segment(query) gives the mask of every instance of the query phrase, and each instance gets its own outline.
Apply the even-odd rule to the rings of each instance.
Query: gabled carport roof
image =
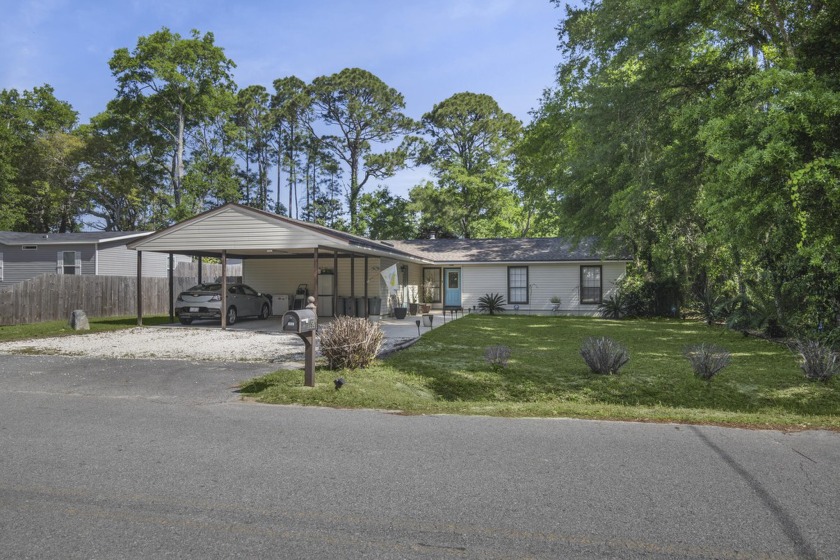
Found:
[[[137,250],[184,254],[198,256],[217,255],[225,251],[228,257],[251,258],[274,258],[311,256],[315,248],[339,252],[388,258],[420,263],[432,263],[427,258],[396,248],[388,242],[375,241],[315,224],[294,219],[234,203],[228,203],[156,232],[143,239],[128,244],[129,248]]]

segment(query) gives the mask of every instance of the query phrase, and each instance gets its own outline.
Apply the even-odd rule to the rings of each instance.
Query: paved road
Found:
[[[0,558],[704,558],[840,558],[840,435],[823,432],[786,433],[702,427],[578,421],[402,416],[377,412],[267,406],[240,402],[231,386],[272,366],[29,356],[0,356]]]

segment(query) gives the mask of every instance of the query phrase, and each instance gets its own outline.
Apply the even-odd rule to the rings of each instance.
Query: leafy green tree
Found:
[[[386,187],[381,186],[371,193],[365,193],[360,197],[359,206],[359,223],[363,225],[362,235],[374,240],[389,239],[412,239],[416,237],[417,231],[414,215],[410,210],[410,202],[402,197],[392,195]]]
[[[220,92],[234,88],[230,72],[234,66],[233,62],[225,57],[223,49],[215,45],[213,33],[201,34],[196,30],[192,31],[189,38],[184,38],[165,27],[147,37],[140,37],[133,52],[123,48],[117,49],[109,62],[110,68],[117,81],[117,98],[109,104],[109,110],[129,116],[138,128],[145,128],[148,132],[137,130],[136,134],[149,144],[158,165],[166,165],[169,179],[170,213],[173,218],[183,214],[182,205],[193,209],[196,201],[183,199],[185,195],[184,178],[186,174],[188,138],[200,125],[213,117],[220,108],[217,102]]]
[[[538,200],[553,201],[554,224],[549,210],[537,213],[538,221],[577,237],[595,234],[635,249],[639,269],[655,284],[678,283],[684,294],[692,290],[702,294],[710,284],[735,283],[742,298],[747,295],[746,286],[760,284],[773,295],[780,311],[787,305],[824,318],[837,312],[837,291],[819,287],[836,285],[836,251],[830,251],[840,224],[835,199],[840,141],[837,124],[837,23],[840,10],[835,3],[759,2],[747,6],[739,2],[696,3],[685,0],[591,0],[569,9],[559,28],[564,62],[559,66],[557,86],[546,95],[518,153],[520,185]]]
[[[361,227],[358,220],[358,202],[362,191],[370,179],[386,179],[405,165],[408,154],[407,146],[402,145],[398,148],[374,152],[374,144],[386,145],[413,131],[415,123],[401,112],[405,106],[402,94],[387,85],[368,71],[356,68],[347,68],[336,74],[315,78],[310,87],[315,114],[331,133],[318,135],[325,148],[346,165],[350,174],[347,195],[351,231],[358,232]]]
[[[521,124],[514,116],[504,112],[491,96],[466,92],[456,94],[438,104],[422,118],[424,130],[431,140],[421,152],[420,161],[430,165],[437,179],[437,189],[414,189],[412,197],[427,209],[427,214],[433,212],[449,223],[442,223],[446,228],[466,238],[503,233],[511,233],[504,209],[510,206],[512,192],[506,189],[511,183],[513,149],[520,136]],[[451,206],[448,212],[438,213],[447,205]]]
[[[6,90],[0,91],[0,115],[3,131],[0,136],[0,199],[4,203],[1,221],[7,229],[35,232],[72,231],[79,227],[79,215],[84,202],[79,192],[82,173],[80,156],[83,142],[76,131],[77,114],[69,104],[56,98],[52,87],[45,85],[29,91]]]

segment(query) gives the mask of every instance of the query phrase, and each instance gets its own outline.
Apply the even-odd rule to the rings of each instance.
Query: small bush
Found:
[[[602,317],[610,319],[619,319],[627,315],[627,306],[622,295],[619,291],[603,301],[598,307],[600,313]]]
[[[511,351],[509,347],[500,345],[496,345],[485,348],[485,359],[495,371],[506,367],[509,359],[511,355]]]
[[[706,381],[710,381],[715,375],[729,364],[731,359],[731,354],[725,349],[712,344],[701,343],[687,347],[684,354],[690,363],[696,376]]]
[[[629,361],[629,353],[621,344],[607,337],[591,337],[584,340],[580,349],[580,353],[587,365],[593,372],[601,374],[617,374],[622,367]]]
[[[364,318],[342,316],[335,319],[319,331],[320,352],[328,361],[330,369],[355,369],[367,367],[375,358],[381,347],[383,339],[383,333],[379,325]]]
[[[482,312],[486,312],[492,315],[496,313],[500,313],[505,311],[504,306],[506,302],[503,295],[496,293],[491,294],[486,294],[478,299],[478,310]]]
[[[827,384],[831,377],[837,374],[840,369],[840,361],[837,354],[828,346],[819,341],[799,341],[795,344],[801,360],[801,366],[806,377],[811,380],[820,381]]]

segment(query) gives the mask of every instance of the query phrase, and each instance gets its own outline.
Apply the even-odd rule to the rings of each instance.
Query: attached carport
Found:
[[[398,249],[384,242],[371,240],[322,226],[289,218],[238,204],[230,203],[169,227],[128,245],[137,252],[137,325],[142,325],[143,313],[142,290],[142,258],[144,250],[168,253],[171,261],[174,254],[187,255],[200,258],[215,257],[221,260],[222,270],[226,270],[227,258],[243,259],[243,271],[246,261],[258,259],[281,261],[285,259],[307,259],[311,261],[311,273],[307,280],[311,282],[313,289],[310,293],[318,301],[318,274],[324,262],[330,263],[333,271],[332,308],[334,314],[338,314],[337,306],[340,259],[349,259],[349,289],[352,297],[362,294],[366,301],[371,293],[369,260],[385,259],[405,263],[427,264],[431,261]],[[222,274],[222,310],[227,309],[227,275]],[[363,259],[363,286],[359,287],[356,273],[357,259]],[[170,266],[169,296],[171,317],[173,316],[174,292]],[[221,327],[226,328],[226,314],[222,312]],[[377,278],[375,293],[380,294],[380,282]],[[365,305],[364,315],[368,317],[368,309]]]

